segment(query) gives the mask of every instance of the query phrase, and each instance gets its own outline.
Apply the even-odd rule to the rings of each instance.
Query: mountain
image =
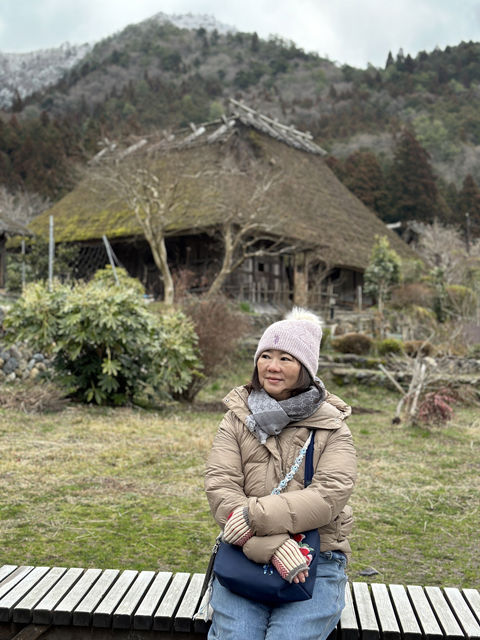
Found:
[[[173,129],[217,118],[228,110],[228,97],[233,97],[282,122],[310,132],[331,155],[330,166],[348,186],[384,219],[397,220],[400,213],[394,195],[400,188],[395,173],[401,139],[419,161],[424,164],[426,190],[422,217],[438,215],[446,221],[463,220],[460,191],[469,175],[470,185],[480,182],[480,44],[471,42],[406,57],[400,49],[395,58],[390,52],[384,68],[357,69],[347,65],[341,67],[315,53],[305,52],[293,43],[274,36],[265,41],[253,33],[238,32],[208,16],[170,16],[161,13],[141,23],[132,25],[94,45],[53,85],[12,104],[17,118],[12,129],[8,114],[0,114],[5,130],[0,136],[0,180],[41,186],[45,163],[55,157],[55,172],[48,169],[50,197],[59,197],[75,177],[64,168],[87,161],[108,140],[143,134],[160,129]],[[47,150],[35,163],[27,162],[29,146],[20,153],[29,135],[29,145],[37,152],[36,136],[42,136]],[[416,216],[415,209],[404,204],[402,216]],[[404,130],[409,130],[416,141],[402,138]],[[37,176],[33,182],[29,177],[34,165]],[[55,176],[65,176],[58,186]],[[44,127],[34,125],[43,117]]]
[[[31,94],[56,83],[86,55],[91,49],[91,45],[87,44],[79,45],[72,45],[67,42],[56,48],[35,51],[28,53],[0,53],[0,108],[10,108],[17,97],[22,99]]]

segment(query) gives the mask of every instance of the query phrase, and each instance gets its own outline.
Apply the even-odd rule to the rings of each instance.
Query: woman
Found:
[[[344,606],[345,568],[351,550],[347,538],[353,523],[352,512],[347,502],[353,490],[356,474],[356,458],[351,434],[344,421],[351,413],[350,408],[336,396],[329,394],[316,376],[322,332],[319,317],[296,307],[285,320],[272,324],[261,337],[255,356],[255,367],[251,384],[234,389],[224,400],[229,409],[218,430],[207,462],[206,491],[212,514],[224,531],[223,538],[226,542],[242,546],[246,556],[259,564],[271,563],[284,579],[290,582],[304,582],[308,574],[308,561],[293,536],[318,527],[321,547],[312,599],[271,606],[236,595],[214,579],[211,603],[214,613],[208,640],[324,640],[337,624]],[[304,488],[304,461],[284,491],[277,495],[270,494],[289,471],[309,436],[311,430],[315,430],[314,449],[314,476],[309,488]]]

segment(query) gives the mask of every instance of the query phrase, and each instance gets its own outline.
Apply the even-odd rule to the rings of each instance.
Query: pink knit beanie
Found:
[[[262,352],[271,349],[275,349],[289,353],[305,366],[313,379],[317,375],[320,346],[322,337],[321,322],[320,318],[310,311],[295,306],[284,320],[274,323],[267,328],[260,340],[254,358],[255,366]]]

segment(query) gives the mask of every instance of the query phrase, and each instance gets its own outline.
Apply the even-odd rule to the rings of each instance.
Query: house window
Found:
[[[258,271],[263,272],[264,272],[265,268],[264,269],[264,264],[262,263],[258,263]]]

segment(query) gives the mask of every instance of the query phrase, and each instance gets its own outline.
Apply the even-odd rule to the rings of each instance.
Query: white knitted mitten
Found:
[[[290,583],[292,582],[299,572],[308,570],[308,565],[305,555],[302,553],[298,544],[295,540],[289,539],[283,544],[282,544],[272,557],[271,561],[282,577]]]
[[[242,546],[254,535],[249,525],[248,512],[248,507],[237,507],[230,515],[224,529],[223,539],[228,543],[240,546]]]

